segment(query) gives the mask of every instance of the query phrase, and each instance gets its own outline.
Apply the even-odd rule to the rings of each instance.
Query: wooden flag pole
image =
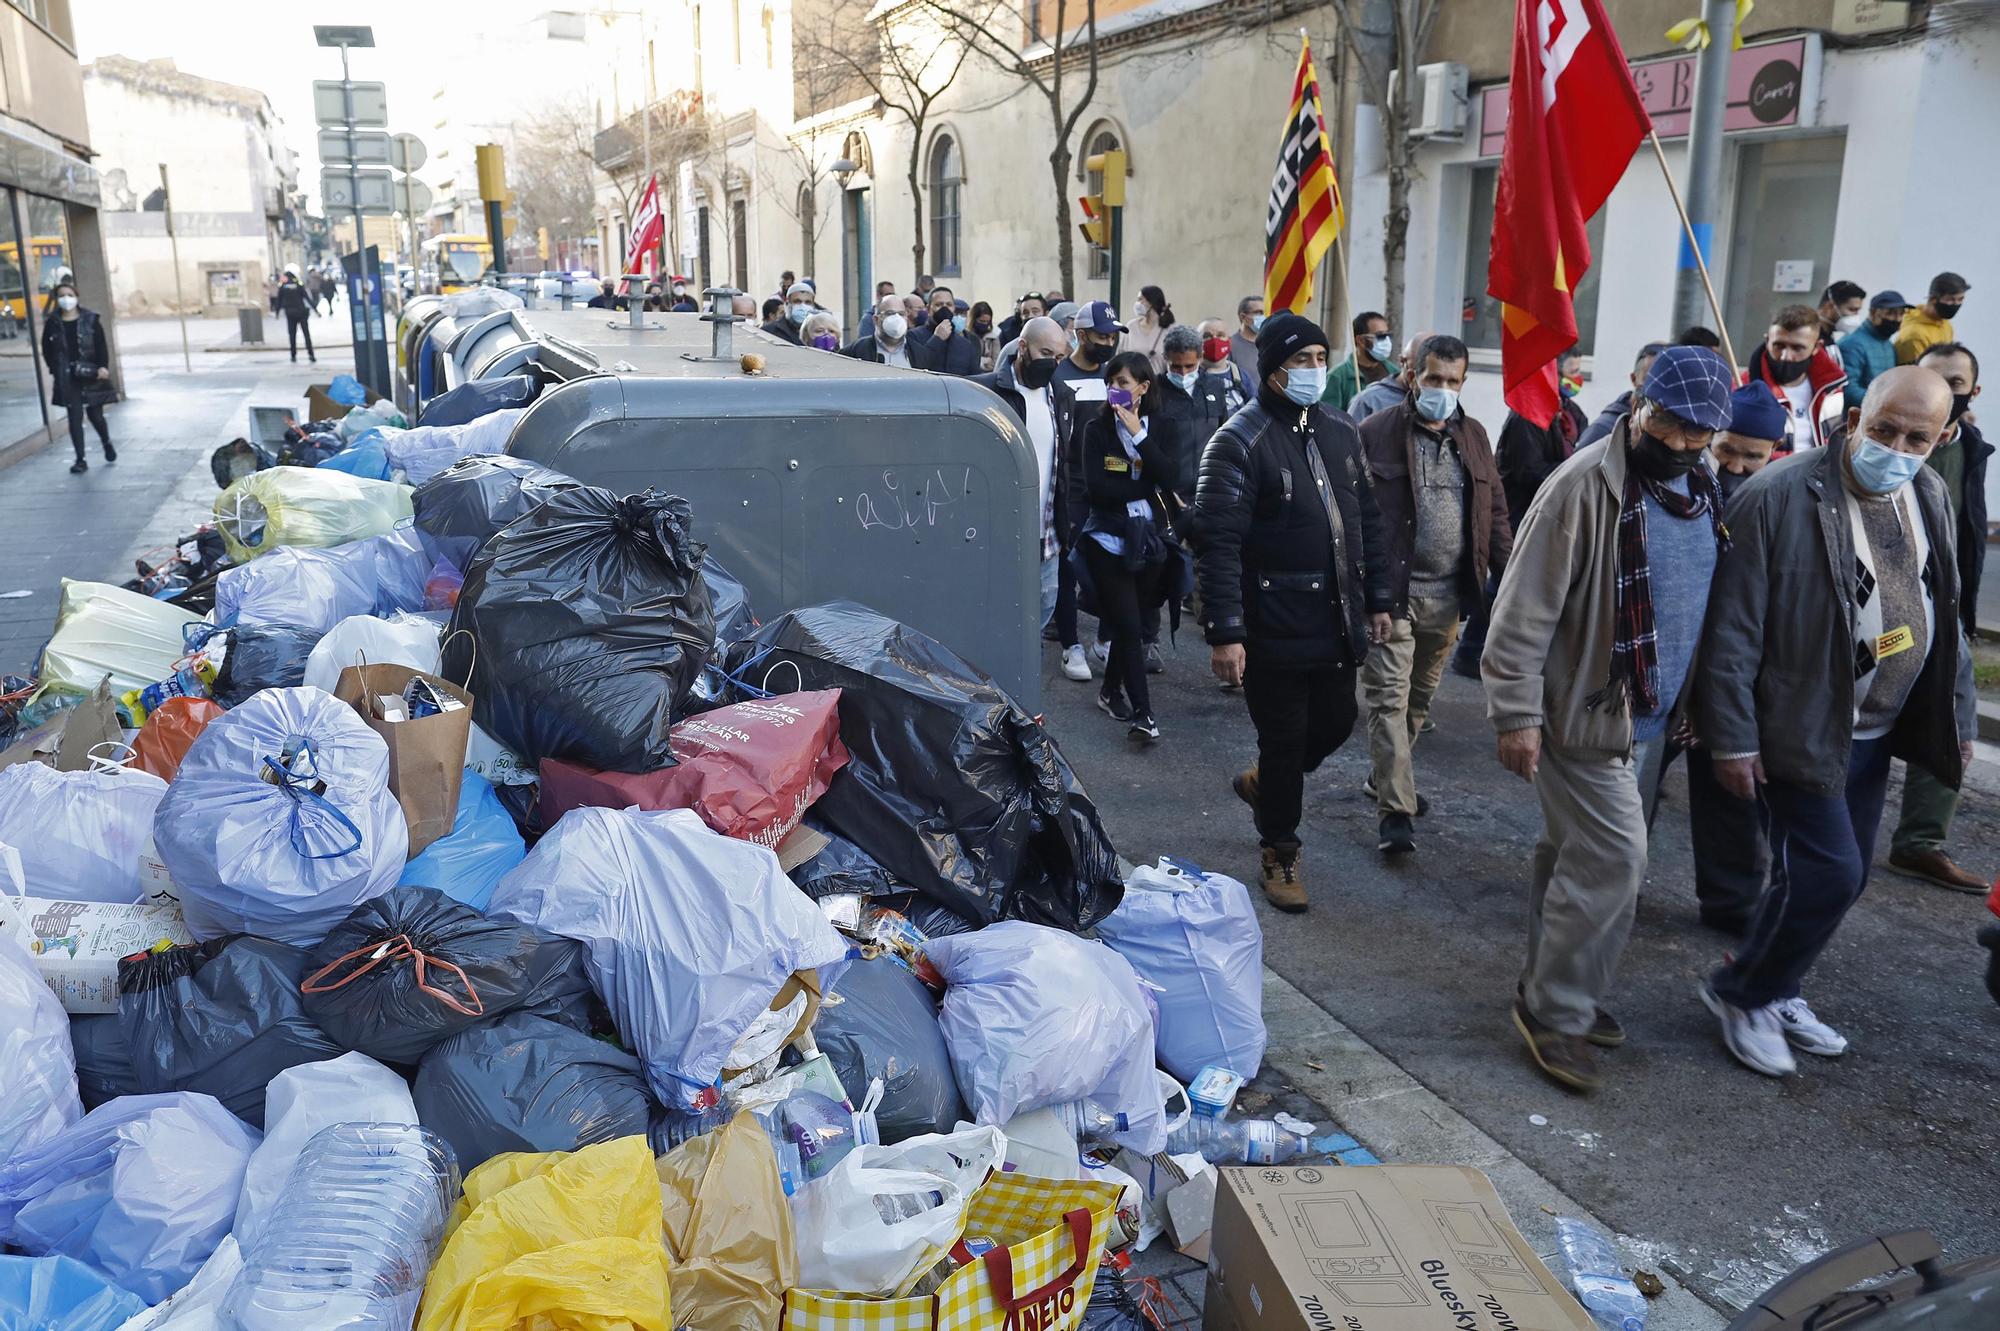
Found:
[[[1648,137],[1682,224],[1685,238],[1694,256],[1708,302],[1717,321],[1717,329],[1732,378],[1741,377],[1738,364],[1701,246],[1696,241],[1690,220],[1667,162],[1656,130],[1649,126]]]

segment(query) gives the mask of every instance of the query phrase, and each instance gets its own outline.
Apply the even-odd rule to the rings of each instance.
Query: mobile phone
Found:
[[[1133,394],[1128,390],[1116,387],[1109,387],[1106,393],[1106,400],[1112,407],[1132,407],[1135,400]]]

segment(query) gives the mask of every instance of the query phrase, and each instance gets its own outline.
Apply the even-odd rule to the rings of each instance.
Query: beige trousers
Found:
[[[1416,815],[1418,805],[1411,750],[1424,722],[1459,632],[1458,599],[1410,597],[1408,618],[1394,619],[1388,641],[1372,648],[1359,676],[1367,718],[1378,813]]]

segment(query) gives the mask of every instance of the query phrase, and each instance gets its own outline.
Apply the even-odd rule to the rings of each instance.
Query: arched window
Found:
[[[1116,131],[1108,125],[1099,124],[1086,140],[1085,158],[1121,148],[1121,141]],[[1107,280],[1110,275],[1110,255],[1108,250],[1094,245],[1089,246],[1087,275],[1090,279]],[[1095,196],[1103,193],[1103,177],[1101,172],[1085,169],[1085,193]]]
[[[799,187],[796,202],[795,215],[801,227],[800,240],[803,263],[799,273],[803,276],[814,276],[816,268],[817,201],[814,186],[809,182],[802,182]]]
[[[960,192],[962,181],[961,159],[954,138],[946,133],[936,139],[931,150],[929,174],[931,198],[931,238],[929,266],[936,274],[957,276],[960,271]]]

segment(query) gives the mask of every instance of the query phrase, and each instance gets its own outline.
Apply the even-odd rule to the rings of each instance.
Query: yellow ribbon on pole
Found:
[[[1707,48],[1713,37],[1705,19],[1697,16],[1673,25],[1665,32],[1666,39],[1689,51],[1697,51]],[[1744,44],[1741,28],[1754,7],[1755,0],[1736,0],[1731,50],[1741,50]]]

